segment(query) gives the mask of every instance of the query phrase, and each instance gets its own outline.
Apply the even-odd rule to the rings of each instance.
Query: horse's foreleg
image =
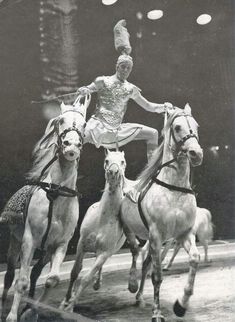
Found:
[[[25,292],[28,286],[29,278],[29,274],[30,264],[34,253],[35,247],[34,249],[33,239],[29,225],[26,224],[25,230],[22,242],[21,253],[21,266],[18,279],[16,280],[15,287],[14,297],[13,302],[10,313],[8,315],[6,321],[9,322],[16,322],[17,320],[17,315],[19,306],[21,299]]]
[[[159,233],[155,224],[151,224],[149,231],[150,254],[151,254],[153,270],[152,268],[152,282],[154,290],[154,298],[153,309],[152,322],[164,322],[165,320],[161,313],[160,306],[160,297],[159,299],[160,288],[162,281],[161,257],[161,241]]]
[[[208,255],[208,241],[206,240],[203,241],[204,255],[204,262],[207,263],[209,262]]]
[[[15,238],[13,234],[11,234],[10,244],[8,252],[7,263],[7,270],[4,279],[4,287],[2,297],[2,310],[1,314],[3,320],[3,318],[5,314],[5,303],[7,298],[8,292],[13,282],[15,274],[15,268],[19,258],[19,255],[21,246],[21,242],[20,242]]]
[[[142,273],[140,287],[136,296],[136,304],[141,307],[144,307],[145,305],[143,297],[143,293],[146,277],[149,270],[151,266],[151,256],[149,252],[147,255],[147,256],[144,261],[142,265]]]
[[[52,259],[51,268],[45,284],[44,292],[43,293],[39,299],[38,301],[42,301],[46,302],[47,299],[49,295],[51,289],[55,287],[59,282],[60,281],[59,276],[60,267],[64,259],[66,253],[67,247],[67,243],[57,248],[54,255]]]
[[[72,269],[70,275],[70,279],[68,289],[65,297],[60,305],[60,309],[64,309],[67,306],[72,294],[73,287],[74,283],[78,277],[79,274],[82,269],[83,260],[84,256],[83,245],[83,241],[81,237],[78,243],[76,254],[76,258]]]
[[[170,260],[167,265],[165,265],[163,270],[167,270],[171,267],[174,260],[180,249],[181,245],[181,243],[180,242],[176,242],[176,244],[174,248],[173,253],[170,259]]]
[[[136,293],[138,289],[137,272],[137,261],[139,253],[139,245],[137,241],[133,232],[129,230],[129,229],[124,223],[123,225],[123,229],[126,236],[127,240],[129,244],[130,250],[132,254],[132,263],[129,274],[128,288],[131,293]]]
[[[93,289],[96,290],[100,289],[102,282],[102,267],[101,267],[98,272],[96,278],[95,276],[95,280],[93,284]]]
[[[163,262],[167,254],[174,242],[174,241],[173,237],[172,239],[169,239],[168,242],[167,240],[163,250],[161,254],[161,261]]]
[[[38,279],[41,274],[42,271],[46,264],[50,261],[51,255],[51,253],[47,252],[45,256],[41,256],[37,262],[33,267],[31,271],[30,280],[30,287],[28,295],[31,298],[33,298],[35,293],[36,285]],[[23,321],[28,319],[32,316],[30,315],[35,313],[35,309],[32,305],[27,303],[25,307],[23,309],[21,313],[21,320],[23,320]],[[33,310],[32,311],[32,312],[29,311]]]
[[[51,258],[51,253],[49,253],[47,252],[45,256],[40,257],[40,258],[34,266],[33,266],[30,277],[30,285],[29,294],[28,294],[30,298],[33,298],[35,293],[36,285],[38,279],[41,274],[42,271],[46,264],[50,262]]]
[[[71,297],[70,302],[70,304],[64,309],[67,311],[73,311],[74,306],[79,303],[78,302],[80,297],[85,288],[91,283],[96,273],[101,269],[105,262],[111,255],[111,254],[107,252],[103,252],[98,255],[94,264],[94,265],[88,273],[82,277],[80,283],[77,288],[76,287],[75,294]]]
[[[197,269],[200,257],[199,253],[196,246],[196,239],[194,234],[190,233],[183,242],[183,246],[186,251],[189,255],[189,266],[190,266],[188,278],[186,286],[184,288],[184,293],[181,299],[177,300],[174,306],[174,311],[176,315],[181,317],[184,315],[187,308],[190,296],[193,294],[193,291],[195,279]]]

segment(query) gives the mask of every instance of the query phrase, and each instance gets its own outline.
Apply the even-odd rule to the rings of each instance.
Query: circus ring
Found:
[[[218,322],[224,321],[229,322],[235,321],[235,296],[234,292],[235,286],[235,242],[219,241],[214,241],[209,248],[209,255],[212,263],[205,264],[201,261],[196,279],[195,292],[191,300],[189,308],[184,318],[177,318],[174,314],[172,308],[174,302],[177,296],[181,294],[185,282],[187,277],[188,266],[186,253],[181,249],[170,271],[164,273],[164,277],[161,294],[161,304],[162,310],[167,322],[180,322],[178,321],[196,322],[211,321]],[[53,321],[60,322],[64,321],[68,322],[72,321],[85,322],[93,321],[108,322],[148,322],[151,320],[152,288],[151,278],[146,280],[145,295],[146,305],[143,309],[135,306],[135,295],[131,294],[127,289],[128,270],[131,262],[131,257],[129,252],[122,252],[109,259],[104,266],[103,271],[103,284],[99,291],[94,291],[91,285],[86,289],[78,306],[73,314],[61,312],[58,307],[67,289],[69,276],[74,261],[68,261],[63,263],[60,276],[61,280],[60,284],[54,291],[48,304],[40,304],[39,309],[39,322],[46,322]],[[48,268],[47,266],[41,276],[38,283],[37,293],[40,294],[42,284],[44,283]],[[82,274],[87,271],[95,259],[87,257],[84,261],[84,266]],[[4,270],[0,274],[0,287],[2,292]],[[13,291],[12,289],[8,302],[9,308],[11,303]],[[204,253],[200,245],[199,250],[201,254]],[[167,256],[169,259],[172,249]]]

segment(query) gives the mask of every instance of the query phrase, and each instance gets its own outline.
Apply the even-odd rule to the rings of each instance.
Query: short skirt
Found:
[[[135,123],[122,123],[118,128],[113,128],[107,124],[103,122],[94,116],[93,115],[87,123],[85,131],[85,143],[92,143],[98,148],[102,146],[108,149],[114,149],[118,146],[122,146],[134,140],[141,130],[142,129],[142,125]]]

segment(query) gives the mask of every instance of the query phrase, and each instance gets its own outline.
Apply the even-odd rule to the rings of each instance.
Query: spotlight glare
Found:
[[[139,31],[136,33],[136,37],[140,39],[142,38],[142,33],[143,32]]]
[[[117,2],[117,0],[102,0],[102,3],[105,5],[111,5]]]
[[[203,25],[207,24],[211,21],[212,17],[208,14],[203,14],[199,16],[198,16],[197,20],[196,20],[199,25]]]
[[[163,15],[163,11],[161,10],[152,10],[148,12],[147,15],[148,19],[152,20],[156,20],[161,18]]]
[[[136,17],[138,20],[142,20],[143,18],[143,13],[139,11],[139,12],[136,13]]]

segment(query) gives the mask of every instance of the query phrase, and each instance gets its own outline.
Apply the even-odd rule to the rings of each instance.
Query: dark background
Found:
[[[204,150],[204,164],[194,172],[194,182],[198,196],[198,205],[211,210],[216,228],[215,239],[235,238],[234,185],[234,111],[235,57],[234,0],[167,0],[163,1],[137,0],[120,0],[112,6],[105,6],[98,0],[79,0],[78,21],[81,47],[78,58],[79,68],[79,86],[89,84],[97,75],[109,75],[114,72],[117,55],[114,49],[112,29],[118,20],[123,18],[127,20],[133,50],[134,68],[129,80],[140,87],[144,96],[151,101],[160,103],[168,101],[179,107],[183,107],[188,101],[191,106],[194,116],[200,125],[200,142]],[[41,105],[31,105],[31,101],[39,98],[42,91],[38,21],[39,1],[22,0],[0,10],[0,208],[2,209],[10,196],[24,184],[24,175],[31,165],[31,150],[44,131],[47,121],[43,118]],[[81,220],[87,207],[99,198],[104,183],[103,174],[103,151],[87,144],[84,148],[80,163],[78,187],[83,194],[80,204],[81,208]],[[124,148],[127,161],[127,177],[134,179],[146,161],[145,145],[141,142],[133,142]],[[124,121],[143,123],[161,130],[163,123],[162,117],[143,110],[131,101]],[[164,10],[164,18],[154,21],[147,20],[146,13],[154,8]],[[0,227],[1,253],[5,253],[8,237],[7,227]],[[204,12],[213,16],[210,23],[204,26],[196,24],[196,18]],[[143,20],[137,19],[136,12],[142,12]],[[212,146],[218,146],[219,150],[214,153],[210,150]],[[89,116],[94,108],[95,96],[90,107]],[[73,242],[70,246],[70,252],[73,247]],[[143,36],[138,39],[137,34]]]

